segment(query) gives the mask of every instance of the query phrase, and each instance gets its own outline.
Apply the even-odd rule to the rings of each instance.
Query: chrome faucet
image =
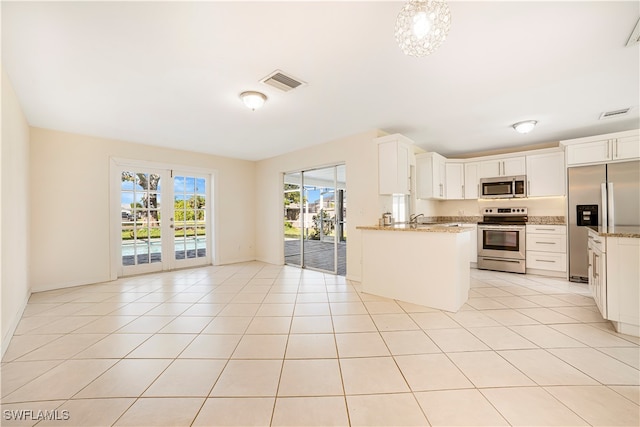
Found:
[[[422,217],[425,216],[421,213],[419,214],[412,214],[410,217],[410,221],[408,221],[412,224],[417,224],[418,222],[418,218],[422,216]]]

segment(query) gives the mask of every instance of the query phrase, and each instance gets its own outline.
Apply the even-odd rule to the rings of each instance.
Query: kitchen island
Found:
[[[390,226],[361,226],[356,228],[362,231],[362,283],[364,292],[380,296],[452,312],[458,311],[468,298],[470,283],[470,250],[471,234],[474,230],[473,226],[457,225],[419,225],[397,224]]]
[[[640,337],[640,226],[627,226],[601,227],[589,227],[588,234],[589,287],[603,318],[610,320],[617,332]]]

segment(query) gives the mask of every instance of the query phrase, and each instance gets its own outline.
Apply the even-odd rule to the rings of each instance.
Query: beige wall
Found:
[[[30,292],[28,271],[29,217],[30,206],[29,201],[29,127],[18,100],[6,73],[2,69],[2,127],[0,151],[1,172],[0,177],[1,187],[0,232],[0,266],[2,354],[6,349],[13,332],[21,315]]]
[[[381,131],[374,130],[257,162],[256,177],[256,200],[259,207],[256,217],[256,258],[262,261],[277,264],[283,264],[283,222],[282,209],[283,173],[298,170],[344,163],[346,167],[347,210],[347,277],[354,280],[359,280],[361,276],[361,243],[360,232],[354,228],[358,225],[367,225],[376,223],[381,214],[381,204],[378,194],[377,167],[377,145],[372,139],[382,135]]]
[[[111,267],[109,223],[110,201],[110,161],[111,157],[216,170],[214,203],[216,215],[217,249],[215,263],[224,264],[255,259],[255,163],[203,154],[155,147],[36,128],[31,128],[31,135],[31,245],[29,269],[33,291],[93,283],[109,280]]]

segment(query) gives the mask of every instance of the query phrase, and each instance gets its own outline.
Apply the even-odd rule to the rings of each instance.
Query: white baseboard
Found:
[[[362,281],[361,276],[347,274],[345,279],[356,282],[360,282]]]
[[[23,315],[27,305],[29,299],[31,295],[31,291],[29,290],[24,300],[20,309],[12,320],[11,325],[5,336],[2,337],[1,355],[0,359],[3,358],[10,344],[12,338]]]

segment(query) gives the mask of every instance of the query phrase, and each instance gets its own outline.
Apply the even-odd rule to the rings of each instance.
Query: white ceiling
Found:
[[[395,20],[403,2],[154,2],[2,2],[2,65],[12,82],[31,126],[253,160],[261,159],[373,129],[402,133],[426,150],[452,156],[472,152],[529,145],[640,127],[640,46],[624,47],[640,15],[639,1],[513,2],[449,2],[453,21],[449,37],[435,54],[421,58],[405,57],[393,37]],[[277,68],[309,83],[287,94],[258,82]],[[260,111],[247,110],[237,96],[244,90],[261,90],[270,98]],[[516,134],[509,125],[525,119],[537,119],[540,125],[529,135]],[[598,121],[601,112],[633,106],[629,116]]]

